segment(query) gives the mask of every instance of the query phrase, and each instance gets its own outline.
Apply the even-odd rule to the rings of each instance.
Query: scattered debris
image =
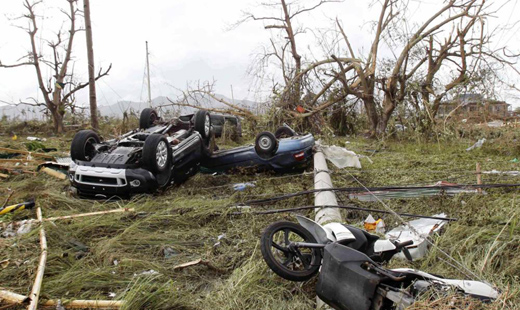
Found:
[[[500,120],[493,120],[495,121],[488,122],[487,125],[488,127],[497,128],[504,126],[504,121]]]
[[[57,178],[62,180],[66,180],[67,179],[67,175],[63,173],[47,167],[43,167],[40,171]]]
[[[9,266],[10,261],[9,259],[5,259],[1,261],[0,260],[0,265],[3,269],[7,268],[8,264]]]
[[[385,231],[385,224],[383,220],[384,219],[381,219],[375,220],[371,214],[370,214],[364,222],[364,226],[365,230],[369,232],[374,231],[377,233],[379,233],[383,234]]]
[[[27,140],[32,141],[44,141],[48,140],[46,138],[42,138],[30,136],[29,137],[28,135]]]
[[[135,274],[134,272],[134,277],[139,276],[141,276],[156,275],[160,273],[152,269],[149,269],[151,270],[141,272],[140,274]],[[174,268],[175,270],[175,267]]]
[[[475,144],[465,150],[468,151],[473,150],[473,149],[482,147],[482,146],[486,140],[485,138],[481,138],[483,139],[479,139]]]
[[[346,149],[347,148],[339,147],[334,145],[332,146],[320,146],[326,158],[336,166],[336,167],[341,169],[346,167],[350,167],[361,168],[361,164],[359,160],[359,156],[355,153]]]
[[[198,265],[204,265],[209,268],[216,271],[221,272],[223,272],[223,270],[212,265],[210,262],[202,260],[203,259],[199,259],[178,265],[173,268],[173,270],[178,270],[193,266]]]
[[[13,212],[19,210],[30,209],[34,207],[35,206],[35,202],[34,199],[29,200],[29,201],[13,205],[7,206],[0,208],[0,215],[7,214],[5,213]]]
[[[21,304],[26,302],[28,301],[28,297],[5,290],[0,290],[0,299],[2,299],[11,303],[17,304]]]
[[[23,220],[23,221],[11,223],[4,230],[1,235],[2,237],[7,238],[13,237],[19,235],[25,234],[31,231],[32,227],[33,220]]]
[[[388,239],[397,239],[401,242],[405,242],[410,240],[414,241],[412,245],[407,247],[411,256],[415,260],[424,257],[428,249],[428,244],[427,239],[432,233],[437,232],[448,222],[444,220],[423,218],[415,220],[407,222],[407,225],[402,225],[395,228],[386,233],[385,236]],[[444,213],[432,215],[436,217],[446,218],[448,216]],[[395,256],[400,258],[405,259],[404,253],[399,253]]]
[[[226,234],[222,234],[217,237],[217,241],[214,245],[214,247],[219,246],[221,244],[220,240],[226,237]]]
[[[243,183],[239,183],[233,184],[233,189],[236,191],[242,191],[246,189],[248,187],[256,187],[255,182],[247,182]]]
[[[180,254],[180,253],[171,247],[167,247],[163,249],[163,254],[166,259],[167,259],[171,258]]]

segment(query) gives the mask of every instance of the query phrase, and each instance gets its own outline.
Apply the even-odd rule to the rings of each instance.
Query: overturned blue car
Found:
[[[211,155],[206,157],[200,162],[205,171],[212,172],[220,172],[237,170],[241,168],[253,168],[259,171],[273,170],[276,172],[295,172],[300,171],[308,167],[312,160],[313,147],[315,142],[312,134],[298,134],[286,125],[278,129],[274,134],[270,132],[262,132],[257,135],[254,145],[239,147],[227,150],[214,151]]]

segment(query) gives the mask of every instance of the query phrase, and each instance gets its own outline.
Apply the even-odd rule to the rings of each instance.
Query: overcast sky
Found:
[[[231,97],[231,84],[235,98],[256,100],[261,94],[250,91],[251,79],[246,72],[254,54],[261,45],[269,42],[270,34],[260,22],[248,22],[230,31],[229,27],[243,16],[243,11],[257,11],[259,0],[152,0],[91,0],[91,16],[93,24],[94,46],[96,70],[113,65],[110,74],[97,82],[98,103],[103,105],[115,103],[119,100],[146,101],[147,95],[145,80],[145,41],[149,41],[152,92],[152,96],[175,96],[174,88],[184,88],[189,81],[202,80],[217,80],[217,93]],[[341,19],[350,37],[354,49],[362,48],[371,31],[368,22],[377,18],[380,6],[368,7],[369,1],[347,1],[337,4],[328,4],[311,18],[303,16],[306,27],[316,29],[330,24],[330,19],[337,17]],[[2,3],[3,14],[0,18],[0,59],[4,64],[15,63],[30,48],[28,35],[22,30],[11,25],[21,22],[8,19],[24,13],[23,0],[9,0]],[[33,66],[23,68],[9,69],[0,68],[0,101],[13,102],[39,96]],[[66,0],[45,0],[45,5],[40,5],[37,10],[44,19],[39,19],[41,35],[48,39],[60,26],[64,18],[57,8]],[[75,74],[83,81],[87,81],[87,71],[84,33],[80,32],[75,38]],[[494,22],[500,21],[512,24],[519,19],[520,7],[515,1],[511,1]],[[516,47],[519,41],[518,23],[513,29],[500,35],[495,41]],[[417,16],[429,12],[432,7],[439,4],[441,0],[425,0],[414,12]],[[300,47],[303,51],[315,49],[303,35]],[[88,91],[86,87],[78,96],[78,102],[85,103],[88,99]],[[303,0],[303,4],[317,1]],[[419,2],[411,0],[412,5]],[[39,44],[45,44],[40,38]]]

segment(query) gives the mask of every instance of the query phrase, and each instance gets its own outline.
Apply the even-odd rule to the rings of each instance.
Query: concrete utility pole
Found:
[[[341,214],[338,208],[331,208],[331,206],[338,206],[338,204],[335,193],[332,191],[324,191],[333,187],[326,161],[326,159],[322,151],[318,150],[314,155],[314,188],[317,190],[324,190],[315,193],[315,221],[320,224],[324,224],[332,222],[342,222]],[[332,309],[318,297],[316,297],[317,300],[316,309],[321,310],[327,310]]]
[[[95,75],[94,58],[93,45],[92,30],[90,14],[90,7],[89,0],[84,0],[84,13],[86,33],[87,50],[88,58],[89,89],[89,96],[91,119],[91,124],[92,128],[96,130],[99,129],[99,125],[97,115],[97,105],[95,83]]]

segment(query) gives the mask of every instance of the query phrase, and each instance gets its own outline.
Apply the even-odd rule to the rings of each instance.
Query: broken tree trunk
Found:
[[[320,224],[325,224],[329,222],[342,222],[342,220],[339,208],[323,207],[326,206],[338,206],[336,196],[333,191],[319,191],[315,193],[315,204],[316,210],[315,221]],[[320,151],[317,151],[314,156],[314,188],[317,190],[325,190],[333,187],[326,161],[324,154]],[[317,309],[330,309],[322,300],[317,297]]]

